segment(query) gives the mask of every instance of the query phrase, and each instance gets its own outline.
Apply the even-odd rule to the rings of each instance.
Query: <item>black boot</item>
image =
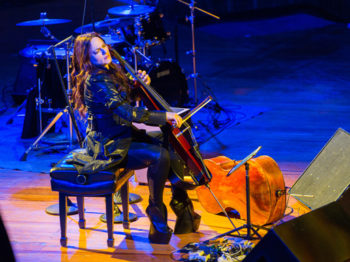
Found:
[[[165,205],[163,205],[162,208],[157,207],[159,206],[153,205],[149,205],[146,210],[146,212],[149,218],[151,223],[150,225],[149,236],[148,236],[151,243],[162,244],[168,244],[172,235],[172,229],[167,226],[167,211]]]
[[[177,234],[182,234],[195,232],[198,230],[200,223],[201,216],[198,214],[194,212],[193,205],[190,199],[188,198],[181,202],[173,198],[170,203],[170,205],[177,217],[175,227],[174,233]]]

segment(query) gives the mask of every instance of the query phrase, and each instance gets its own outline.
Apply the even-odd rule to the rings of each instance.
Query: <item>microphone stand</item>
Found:
[[[195,7],[195,1],[191,0],[191,3],[188,3],[181,0],[176,0],[179,2],[188,6],[189,6],[191,15],[188,19],[191,23],[192,43],[192,50],[185,53],[188,54],[192,54],[193,72],[190,76],[193,80],[194,91],[195,95],[195,103],[196,105],[198,101],[197,92],[197,79],[198,75],[196,67],[196,58],[195,37],[195,33],[194,20],[195,16],[194,14],[195,10],[197,10],[214,18],[219,19],[221,18],[217,16],[197,7]]]
[[[176,0],[185,5],[187,5],[190,9],[190,17],[186,18],[191,22],[192,50],[191,51],[187,51],[186,54],[192,54],[193,73],[187,77],[187,79],[191,78],[193,79],[194,97],[194,102],[196,106],[198,102],[198,88],[197,90],[198,83],[197,79],[198,79],[207,92],[206,93],[213,97],[218,109],[220,110],[219,113],[224,112],[228,118],[224,121],[230,123],[231,119],[228,115],[227,111],[222,108],[218,103],[216,99],[207,85],[199,75],[197,71],[196,60],[195,34],[195,10],[200,11],[200,12],[219,20],[220,20],[220,17],[215,15],[195,6],[195,1],[193,0],[189,3],[182,0]],[[216,136],[212,131],[212,127],[210,127],[200,121],[199,124],[203,125],[208,132],[211,136],[208,140]],[[218,125],[218,119],[213,118],[214,123],[213,128],[217,129],[221,127]],[[177,50],[177,45],[175,48],[176,61],[178,59]],[[222,148],[224,148],[223,144],[220,142]],[[175,41],[175,45],[177,44]],[[177,35],[174,36],[177,37]]]

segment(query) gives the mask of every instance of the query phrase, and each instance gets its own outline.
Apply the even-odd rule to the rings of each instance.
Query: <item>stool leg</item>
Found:
[[[60,241],[61,245],[62,246],[66,247],[67,245],[66,229],[67,213],[66,214],[67,208],[67,196],[63,193],[59,192],[59,213],[60,221],[61,237]]]
[[[129,184],[127,180],[121,188],[122,210],[123,208],[123,227],[124,229],[128,229],[130,228],[129,213]]]
[[[107,226],[108,236],[107,243],[108,247],[113,247],[114,245],[113,231],[114,221],[114,209],[113,194],[108,194],[110,195],[106,195],[105,199],[106,203],[106,216]]]
[[[84,197],[80,196],[77,196],[77,201],[79,217],[79,226],[81,229],[85,228],[86,224],[86,221],[84,217]]]

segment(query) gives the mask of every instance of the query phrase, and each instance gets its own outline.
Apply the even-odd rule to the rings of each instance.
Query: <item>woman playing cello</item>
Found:
[[[96,172],[103,169],[117,169],[122,167],[133,170],[148,167],[147,177],[149,188],[149,203],[146,212],[150,220],[149,240],[153,243],[167,244],[170,240],[173,231],[167,226],[167,209],[163,202],[163,193],[166,180],[172,171],[170,165],[170,158],[168,150],[159,138],[152,137],[133,126],[132,122],[142,123],[161,126],[168,122],[180,127],[182,123],[182,118],[173,112],[150,111],[144,108],[132,106],[133,98],[133,82],[126,75],[124,70],[117,64],[112,61],[110,48],[97,33],[88,33],[78,36],[75,41],[72,64],[73,68],[71,75],[73,90],[74,107],[83,116],[87,115],[88,125],[85,145],[88,154],[92,160],[84,166],[85,172]],[[197,231],[200,223],[200,216],[194,212],[192,203],[184,189],[172,185],[172,199],[170,205],[177,216],[174,234],[188,233]],[[151,78],[143,71],[138,71],[139,77],[149,85]]]

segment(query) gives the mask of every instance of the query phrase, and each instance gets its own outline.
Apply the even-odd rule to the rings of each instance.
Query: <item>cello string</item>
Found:
[[[237,229],[237,228],[232,221],[223,207],[220,202],[216,197],[212,190],[211,189],[209,185],[209,184],[204,185],[207,187],[213,196],[216,201],[217,202],[224,213],[225,215],[228,219],[232,225],[235,230]],[[237,232],[240,237],[242,235],[239,233],[239,229]]]

